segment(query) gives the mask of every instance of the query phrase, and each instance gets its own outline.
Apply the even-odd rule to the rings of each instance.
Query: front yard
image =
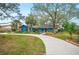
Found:
[[[39,55],[44,54],[45,54],[45,47],[41,39],[34,37],[23,35],[0,35],[0,54],[3,55],[34,55],[41,54]]]

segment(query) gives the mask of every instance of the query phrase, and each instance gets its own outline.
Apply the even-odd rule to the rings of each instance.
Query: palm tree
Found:
[[[12,30],[15,31],[20,31],[21,22],[18,20],[13,20],[12,23]]]
[[[35,25],[36,25],[36,20],[35,20],[33,15],[30,14],[27,18],[26,16],[26,21],[25,21],[27,25],[28,23],[28,32],[32,30],[32,26]]]

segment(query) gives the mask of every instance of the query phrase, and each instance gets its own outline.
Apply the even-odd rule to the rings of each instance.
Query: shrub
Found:
[[[72,38],[73,33],[75,33],[76,32],[75,25],[76,27],[75,23],[73,23],[65,22],[64,25],[64,30],[66,30],[70,35],[71,40]]]
[[[60,33],[56,33],[55,36],[55,37],[65,40],[69,38],[70,36],[68,32],[58,32]]]
[[[76,36],[76,41],[79,42],[79,36]]]
[[[45,32],[45,35],[55,35],[55,33],[49,32]]]
[[[76,32],[76,34],[79,34],[79,29],[77,29]]]

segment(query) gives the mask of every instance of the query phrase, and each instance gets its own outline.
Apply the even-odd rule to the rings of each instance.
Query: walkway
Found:
[[[37,34],[12,34],[15,35],[26,35],[38,37],[43,40],[44,43],[46,47],[46,54],[49,55],[47,54],[54,55],[79,55],[79,47],[76,46],[64,41],[63,40],[52,37],[41,34],[35,35]]]

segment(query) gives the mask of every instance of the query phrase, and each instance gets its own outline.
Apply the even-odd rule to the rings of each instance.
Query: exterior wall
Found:
[[[0,31],[5,32],[10,32],[12,30],[11,26],[1,26],[0,29]]]
[[[41,32],[45,32],[45,28],[39,28],[38,31]]]
[[[37,28],[39,29],[32,28],[32,32],[53,32],[54,31],[53,28]]]
[[[48,28],[48,32],[54,32],[54,29],[52,28]]]
[[[23,25],[21,28],[21,32],[26,32],[28,28],[26,27],[28,26]]]

